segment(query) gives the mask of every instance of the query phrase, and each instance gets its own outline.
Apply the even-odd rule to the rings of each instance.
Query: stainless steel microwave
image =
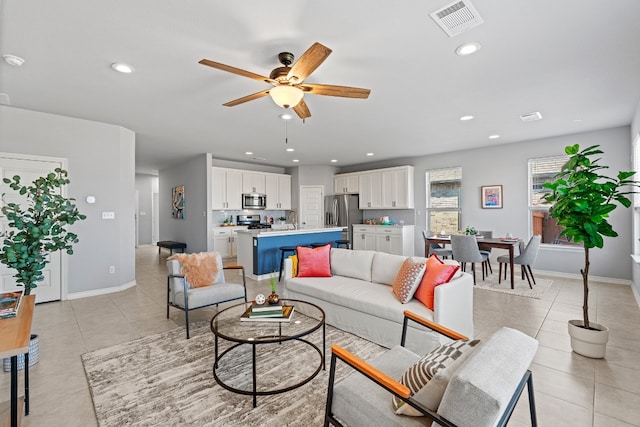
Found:
[[[242,195],[242,209],[266,209],[266,194],[254,193],[246,193]]]

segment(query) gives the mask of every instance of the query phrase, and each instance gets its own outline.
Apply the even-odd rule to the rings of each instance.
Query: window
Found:
[[[427,221],[426,228],[436,233],[443,231],[446,233],[452,233],[460,230],[461,202],[462,168],[458,167],[432,170],[426,172],[426,179]]]
[[[556,220],[550,217],[549,210],[552,204],[547,202],[543,199],[545,195],[549,194],[550,190],[543,188],[544,183],[553,181],[556,174],[560,172],[563,164],[568,160],[568,156],[559,156],[555,157],[530,159],[528,163],[529,175],[529,216],[531,235],[542,235],[542,243],[560,245],[570,245],[575,246],[575,243],[567,241],[566,236],[560,236],[563,227],[559,226]]]

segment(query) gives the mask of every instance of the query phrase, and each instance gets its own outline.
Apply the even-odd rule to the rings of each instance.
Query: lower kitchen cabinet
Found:
[[[404,226],[357,225],[353,225],[353,250],[373,250],[393,254],[408,256],[413,256],[414,252],[414,225]]]
[[[220,253],[222,258],[232,258],[237,256],[237,230],[241,229],[245,229],[248,227],[213,227],[213,250]]]

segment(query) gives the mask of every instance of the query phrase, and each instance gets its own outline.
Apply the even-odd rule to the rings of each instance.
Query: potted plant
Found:
[[[267,302],[272,305],[278,304],[279,302],[279,297],[276,293],[277,287],[277,281],[275,275],[276,274],[274,271],[274,275],[270,278],[270,283],[271,293],[267,298]]]
[[[67,230],[67,226],[79,220],[83,220],[87,217],[79,213],[72,199],[61,196],[59,189],[70,182],[67,171],[57,168],[46,176],[37,178],[29,185],[22,185],[20,177],[16,175],[11,179],[5,177],[2,181],[18,194],[27,200],[21,203],[8,203],[4,201],[5,192],[2,196],[3,205],[1,211],[8,221],[9,230],[3,238],[3,245],[0,254],[0,262],[16,270],[15,278],[19,286],[24,286],[24,295],[29,295],[38,282],[44,279],[42,271],[48,262],[48,254],[63,249],[69,254],[73,254],[72,245],[78,241],[77,235]]]
[[[598,164],[600,158],[593,158],[603,153],[597,144],[580,150],[579,144],[565,147],[565,153],[570,156],[559,173],[554,176],[555,182],[544,183],[543,187],[552,191],[544,199],[555,204],[550,208],[550,216],[555,219],[563,229],[560,234],[569,240],[584,245],[584,266],[580,271],[583,283],[583,320],[569,320],[569,331],[573,351],[584,356],[595,358],[604,358],[609,331],[607,327],[589,320],[588,306],[589,286],[588,278],[590,263],[589,256],[591,248],[602,248],[604,244],[604,237],[617,237],[618,235],[607,220],[611,212],[621,205],[627,208],[631,206],[631,201],[627,196],[635,192],[626,189],[639,186],[637,181],[630,180],[636,172],[619,171],[614,179],[599,172],[609,167]]]
[[[465,235],[476,235],[477,233],[477,232],[476,228],[471,226],[467,226],[465,229]]]

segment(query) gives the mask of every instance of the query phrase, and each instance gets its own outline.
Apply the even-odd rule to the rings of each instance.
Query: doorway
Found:
[[[300,185],[300,203],[299,228],[304,229],[315,229],[324,227],[324,185]]]

